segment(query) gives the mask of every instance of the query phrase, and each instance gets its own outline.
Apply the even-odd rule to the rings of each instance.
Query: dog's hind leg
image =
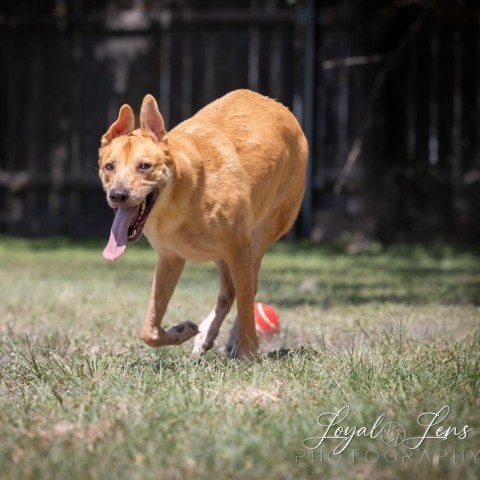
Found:
[[[185,263],[184,259],[172,254],[160,254],[155,271],[151,292],[149,304],[141,332],[141,338],[148,345],[152,347],[158,347],[168,345],[179,345],[198,333],[198,328],[194,323],[187,321],[183,323],[172,327],[165,331],[160,325],[166,312],[168,304],[183,270]]]
[[[239,318],[238,312],[237,314],[232,327],[229,333],[229,338],[225,349],[228,354],[233,357],[237,356],[236,351],[238,347]],[[254,262],[254,291],[256,296],[258,284],[258,279],[259,271],[261,263],[261,257],[258,262]]]
[[[226,349],[230,356],[246,360],[251,359],[258,352],[258,336],[256,332],[254,316],[255,278],[253,255],[252,254],[252,248],[250,246],[244,247],[238,256],[230,261],[229,265],[235,290],[237,301],[237,315],[234,325],[231,330],[229,340]]]
[[[252,249],[253,261],[254,296],[255,299],[258,288],[259,275],[262,261],[265,254],[270,246],[275,240],[278,233],[268,224],[266,225],[262,225],[254,232]],[[238,344],[239,326],[239,315],[237,314],[233,325],[229,334],[229,339],[226,348],[227,353],[231,356],[235,356],[235,350]]]
[[[220,291],[215,308],[211,312],[205,320],[199,325],[199,333],[195,338],[195,342],[192,354],[200,354],[212,348],[214,342],[218,335],[220,327],[230,310],[235,298],[235,291],[231,275],[227,264],[223,261],[217,261],[216,263],[220,281]]]

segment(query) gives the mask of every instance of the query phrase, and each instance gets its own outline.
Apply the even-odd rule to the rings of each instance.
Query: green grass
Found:
[[[156,255],[143,245],[132,246],[118,263],[103,262],[100,243],[74,244],[67,241],[25,241],[0,239],[0,475],[2,479],[196,479],[405,478],[474,479],[480,470],[480,406],[480,253],[447,246],[374,247],[362,253],[348,254],[339,248],[279,244],[264,259],[258,299],[273,304],[280,312],[282,333],[261,343],[263,352],[258,360],[248,364],[226,359],[216,348],[201,358],[190,357],[191,342],[179,348],[149,349],[137,339],[148,298]],[[421,436],[425,430],[416,419],[423,412],[437,412],[447,404],[450,414],[436,426],[455,427],[446,440],[428,439],[408,457],[404,446],[388,447],[381,437],[355,437],[341,457],[329,454],[339,440],[327,440],[317,450],[309,450],[302,442],[325,432],[316,419],[324,412],[336,412],[348,404],[351,414],[338,426],[371,427],[383,412],[386,416],[381,426],[398,421],[410,436]],[[167,326],[187,319],[199,322],[212,308],[218,291],[215,269],[209,264],[187,266],[164,321]],[[231,317],[223,328],[217,345],[225,344]],[[461,439],[464,425],[474,429]]]

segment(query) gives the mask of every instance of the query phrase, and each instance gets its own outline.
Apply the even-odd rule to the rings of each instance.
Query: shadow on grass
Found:
[[[323,355],[323,351],[318,350],[310,345],[305,345],[294,349],[283,348],[276,351],[268,352],[265,354],[266,358],[270,360],[279,361],[286,360],[294,358],[302,358],[307,359],[318,358]]]
[[[474,265],[470,268],[449,268],[417,267],[413,265],[409,268],[402,266],[397,267],[373,265],[369,268],[357,268],[356,264],[354,269],[321,270],[286,267],[283,272],[267,267],[261,272],[260,287],[260,295],[266,303],[270,302],[281,307],[315,306],[327,308],[334,304],[346,304],[357,305],[374,303],[419,304],[438,303],[444,305],[463,304],[480,305],[480,272]]]

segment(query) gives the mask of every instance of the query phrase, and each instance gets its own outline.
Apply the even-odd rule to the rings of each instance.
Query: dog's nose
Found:
[[[118,203],[122,203],[126,202],[129,198],[130,194],[129,190],[122,188],[115,188],[110,191],[109,196],[110,200],[113,202]]]

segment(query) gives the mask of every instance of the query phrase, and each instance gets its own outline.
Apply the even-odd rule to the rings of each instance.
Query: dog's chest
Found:
[[[214,241],[199,232],[187,229],[179,228],[175,229],[167,228],[163,229],[159,228],[154,228],[150,225],[144,229],[144,233],[152,247],[158,252],[169,251],[189,261],[206,261],[218,259],[219,254],[219,245]]]

